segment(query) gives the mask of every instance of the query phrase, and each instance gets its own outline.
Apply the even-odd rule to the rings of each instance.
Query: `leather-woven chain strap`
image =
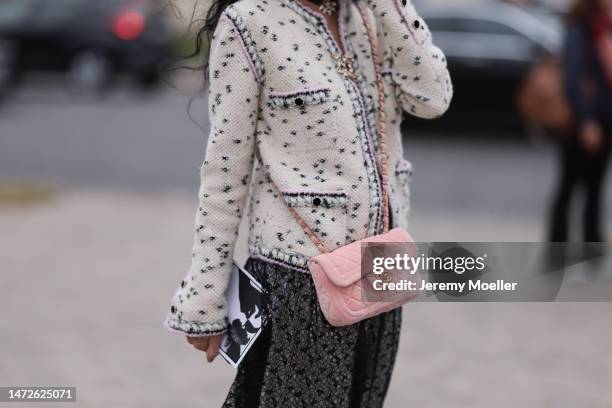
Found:
[[[357,2],[357,6],[367,32],[368,40],[370,44],[378,92],[378,109],[380,140],[380,169],[382,182],[383,208],[383,223],[384,233],[388,232],[390,227],[389,214],[388,167],[387,135],[386,120],[385,102],[384,85],[381,70],[382,65],[378,53],[378,49],[374,35],[363,5],[361,2]]]
[[[367,32],[368,40],[370,44],[378,91],[378,113],[380,137],[380,168],[382,185],[383,203],[383,225],[385,233],[389,231],[389,203],[388,180],[388,157],[386,141],[386,122],[385,101],[384,88],[381,70],[381,65],[377,51],[376,40],[362,4],[358,2],[358,9]],[[318,248],[321,253],[327,253],[329,252],[317,235],[304,220],[300,215],[295,208],[289,205],[283,194],[272,180],[272,184],[294,218],[314,245]]]

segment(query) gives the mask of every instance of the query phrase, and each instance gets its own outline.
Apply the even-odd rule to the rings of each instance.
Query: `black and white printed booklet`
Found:
[[[261,284],[243,268],[234,262],[226,295],[229,327],[220,347],[220,353],[233,367],[237,368],[261,333],[266,323],[266,319],[263,312],[264,296]]]

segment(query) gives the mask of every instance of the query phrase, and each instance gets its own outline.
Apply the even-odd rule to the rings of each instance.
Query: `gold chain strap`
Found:
[[[386,141],[387,137],[386,120],[385,102],[384,85],[381,70],[381,63],[378,53],[378,49],[371,26],[367,17],[366,12],[361,2],[357,2],[357,6],[367,32],[368,40],[370,44],[375,72],[375,76],[378,90],[378,108],[380,139],[380,167],[382,183],[383,205],[383,221],[384,233],[388,232],[390,227],[389,216],[389,202],[388,179],[388,154]]]

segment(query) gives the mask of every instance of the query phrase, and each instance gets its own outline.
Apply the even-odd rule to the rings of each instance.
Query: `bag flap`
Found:
[[[361,253],[362,243],[367,242],[409,243],[414,243],[411,237],[406,231],[401,228],[396,228],[385,234],[378,235],[354,242],[348,245],[341,247],[330,253],[322,254],[311,258],[310,262],[317,263],[322,269],[327,277],[331,280],[334,285],[341,287],[347,287],[357,282],[362,278],[361,271]]]

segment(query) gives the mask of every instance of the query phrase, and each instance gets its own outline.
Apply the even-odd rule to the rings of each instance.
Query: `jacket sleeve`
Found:
[[[564,83],[566,95],[579,123],[594,119],[595,117],[593,102],[590,98],[586,96],[583,88],[583,80],[587,75],[588,47],[590,47],[586,38],[585,30],[581,25],[574,23],[568,27],[565,44],[563,59],[563,64],[565,68],[564,75]]]
[[[209,61],[209,87],[208,98],[210,129],[205,159],[201,168],[201,184],[199,190],[199,205],[195,219],[195,236],[193,245],[191,266],[185,278],[180,284],[172,301],[166,323],[171,330],[195,336],[208,336],[224,332],[227,326],[225,294],[232,266],[232,259],[243,207],[249,188],[255,149],[255,133],[257,120],[260,88],[255,71],[236,27],[225,14],[221,19],[212,39]]]
[[[384,58],[394,84],[397,90],[399,99],[404,111],[421,118],[431,119],[441,116],[448,108],[452,99],[453,91],[445,57],[442,51],[432,43],[432,36],[425,22],[417,13],[410,0],[366,0],[377,18],[378,33],[385,47]]]

